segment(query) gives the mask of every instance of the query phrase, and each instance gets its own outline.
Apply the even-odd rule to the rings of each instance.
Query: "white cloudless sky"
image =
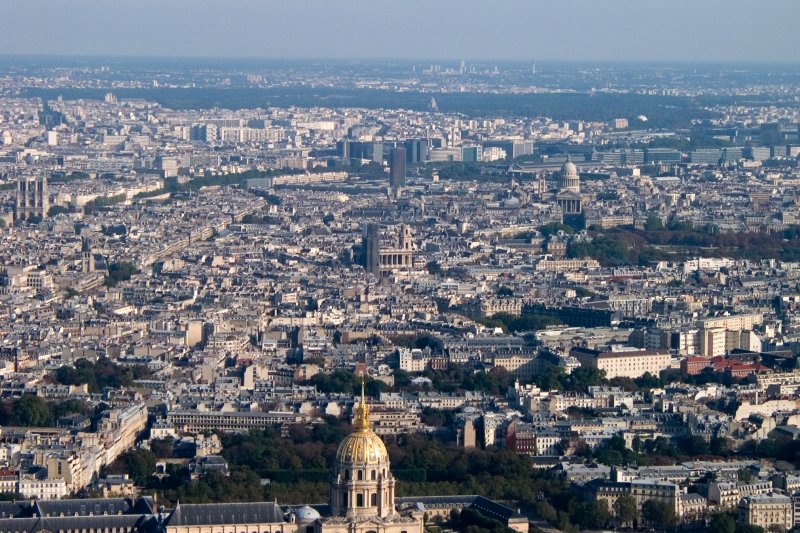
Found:
[[[542,60],[800,62],[800,0],[334,0],[0,0],[0,54],[167,56],[284,58],[342,58]]]

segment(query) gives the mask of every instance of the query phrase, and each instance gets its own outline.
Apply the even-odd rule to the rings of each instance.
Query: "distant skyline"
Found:
[[[588,61],[718,62],[800,62],[799,2],[795,0],[765,0],[755,3],[719,0],[560,0],[545,2],[530,0],[502,0],[495,2],[472,0],[401,0],[224,0],[0,0],[0,55],[51,55],[280,58],[349,59],[388,59]]]

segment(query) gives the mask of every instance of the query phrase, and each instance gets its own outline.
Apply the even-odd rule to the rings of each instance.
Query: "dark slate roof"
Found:
[[[774,431],[778,432],[782,432],[794,436],[796,439],[799,433],[800,435],[800,430],[797,426],[791,425],[782,425],[775,427]]]
[[[38,518],[5,518],[0,520],[0,533],[20,533],[32,531],[34,526],[36,525],[39,520]]]
[[[514,518],[522,517],[522,515],[512,508],[478,495],[470,507],[479,511],[483,514],[493,518],[498,518],[504,521]]]
[[[133,528],[143,532],[153,531],[157,525],[155,517],[148,515],[101,515],[99,516],[70,516],[47,518],[34,517],[24,518],[0,519],[0,533],[23,533],[56,532],[63,530],[127,528]]]
[[[9,501],[0,502],[0,519],[13,518],[42,517],[46,518],[51,517],[113,515],[125,514],[132,515],[154,514],[154,504],[152,496],[145,496],[132,500],[128,498],[65,499],[59,500],[38,500],[34,501],[22,500],[13,502]]]
[[[126,498],[93,498],[87,499],[39,500],[34,503],[34,515],[45,517],[103,515],[108,515],[129,514],[133,506],[133,500]]]
[[[152,496],[142,496],[137,498],[133,501],[133,505],[131,511],[132,514],[154,514],[156,506],[154,500]]]
[[[285,521],[281,508],[275,502],[251,502],[247,503],[182,504],[178,503],[166,520],[166,526],[175,526],[179,525],[190,526],[213,524],[272,523],[281,523]]]
[[[584,490],[588,492],[596,492],[603,488],[614,487],[621,488],[625,488],[629,486],[624,483],[620,482],[616,482],[606,479],[598,477],[587,482],[583,484]]]
[[[421,504],[430,509],[453,507],[467,507],[474,509],[491,518],[499,519],[506,522],[512,518],[519,518],[524,517],[516,511],[518,510],[481,496],[471,495],[453,495],[449,496],[427,496],[400,498],[395,499],[397,506],[412,504]]]
[[[0,519],[9,518],[13,518],[28,517],[32,516],[32,511],[31,502],[27,500],[22,500],[18,501],[0,501]]]
[[[454,507],[459,506],[466,507],[473,504],[478,497],[475,495],[453,495],[449,496],[425,496],[397,498],[395,500],[396,505],[421,503],[428,508],[447,507]]]

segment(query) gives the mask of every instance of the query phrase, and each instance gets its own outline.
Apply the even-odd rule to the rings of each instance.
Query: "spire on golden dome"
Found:
[[[371,425],[369,419],[369,408],[366,403],[365,396],[365,381],[363,373],[361,376],[361,398],[359,406],[356,409],[356,414],[354,422],[354,430],[361,432],[365,432],[371,430]]]

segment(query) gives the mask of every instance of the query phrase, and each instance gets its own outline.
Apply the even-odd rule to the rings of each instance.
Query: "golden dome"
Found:
[[[356,431],[346,437],[339,446],[336,459],[338,463],[373,464],[384,464],[388,463],[388,452],[381,438],[371,430],[363,431]]]
[[[369,419],[369,408],[365,400],[364,383],[362,378],[362,394],[360,403],[356,410],[356,414],[354,422],[354,431],[343,440],[338,449],[336,459],[338,463],[355,463],[366,464],[389,463],[388,452],[384,443],[380,437],[372,431]]]

